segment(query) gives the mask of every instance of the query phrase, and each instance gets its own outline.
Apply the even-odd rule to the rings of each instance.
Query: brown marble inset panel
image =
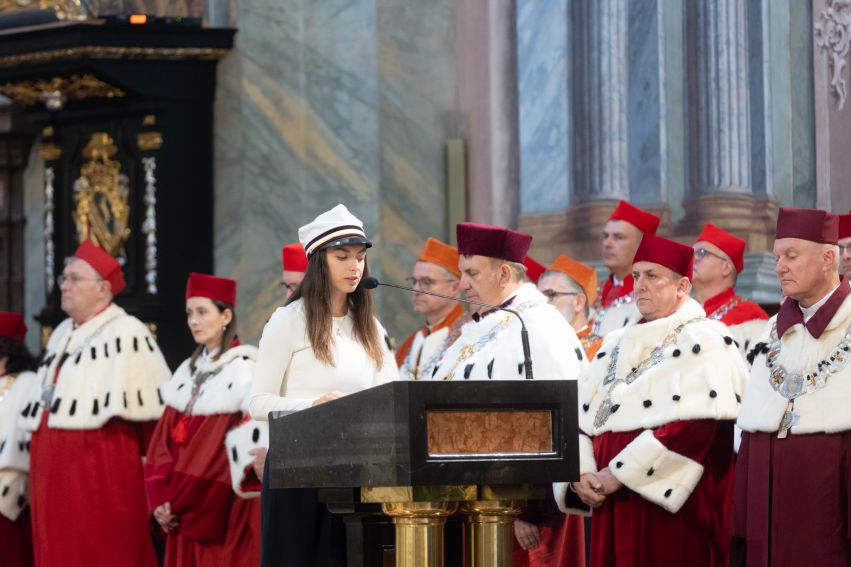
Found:
[[[552,413],[547,410],[432,410],[427,412],[428,455],[433,456],[507,454],[537,454],[554,452]]]

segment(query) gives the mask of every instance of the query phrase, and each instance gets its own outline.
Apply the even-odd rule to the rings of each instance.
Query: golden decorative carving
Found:
[[[133,47],[99,46],[81,46],[75,47],[11,55],[0,57],[0,66],[5,68],[40,63],[44,63],[56,60],[69,59],[134,59],[157,60],[216,60],[225,56],[230,50],[223,48],[203,48],[191,47],[169,48]]]
[[[39,154],[41,158],[45,161],[54,161],[60,158],[62,153],[62,148],[58,145],[54,143],[44,143],[39,146]]]
[[[148,132],[142,132],[137,134],[137,145],[141,151],[154,151],[160,149],[163,143],[163,138],[161,132],[155,131],[150,131]]]
[[[48,342],[51,335],[53,331],[53,327],[48,325],[43,325],[41,328],[41,332],[40,343],[42,349],[46,348]]]
[[[82,153],[89,160],[81,169],[80,177],[74,184],[74,197],[76,205],[73,216],[76,224],[79,242],[90,239],[117,258],[125,258],[124,245],[131,232],[128,226],[130,209],[128,201],[129,193],[129,184],[127,176],[121,173],[120,163],[111,159],[118,151],[111,137],[105,132],[93,133]]]
[[[0,12],[9,12],[34,9],[47,10],[52,9],[59,20],[85,20],[86,16],[79,0],[0,0]]]
[[[76,75],[68,77],[57,77],[11,83],[0,84],[0,93],[25,106],[32,106],[42,102],[47,102],[48,97],[61,101],[60,104],[65,101],[79,101],[91,98],[115,98],[127,95],[124,91],[105,82],[90,74]]]

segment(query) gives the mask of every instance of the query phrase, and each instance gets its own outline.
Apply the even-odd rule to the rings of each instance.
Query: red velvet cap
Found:
[[[22,342],[27,332],[27,328],[22,317],[19,313],[11,312],[0,312],[0,337],[4,337],[9,338],[18,342]]]
[[[477,255],[491,257],[521,263],[525,260],[533,236],[503,227],[494,226],[469,222],[462,222],[457,225],[456,232],[459,255]]]
[[[126,286],[122,271],[121,266],[115,258],[107,252],[89,240],[82,242],[73,256],[86,262],[102,277],[111,284],[112,295],[114,296],[121,292]]]
[[[303,246],[297,242],[286,245],[282,247],[282,270],[297,272],[305,272],[307,267],[307,258]]]
[[[851,212],[848,214],[838,215],[839,219],[838,235],[838,239],[841,239],[851,237]]]
[[[529,256],[527,256],[523,261],[524,266],[527,268],[527,276],[535,283],[537,283],[541,275],[546,271],[546,267],[542,265],[538,262]]]
[[[195,297],[204,297],[226,303],[232,306],[236,306],[236,295],[237,283],[235,280],[197,273],[190,273],[187,283],[186,290],[186,298]]]
[[[645,233],[633,259],[633,264],[643,261],[659,264],[691,280],[694,254],[693,248],[668,239]]]
[[[610,216],[608,220],[622,220],[630,223],[646,234],[655,234],[661,219],[653,214],[638,208],[626,201],[621,200],[616,208]]]
[[[782,206],[779,210],[775,239],[794,238],[820,243],[837,245],[838,241],[839,216],[826,211],[815,209],[787,208]]]
[[[746,245],[745,241],[707,222],[698,238],[697,236],[696,242],[702,241],[711,243],[719,248],[730,257],[738,273],[742,273],[743,267],[744,252]]]

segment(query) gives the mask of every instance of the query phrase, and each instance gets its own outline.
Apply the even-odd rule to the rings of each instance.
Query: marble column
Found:
[[[752,249],[765,250],[767,236],[773,232],[777,207],[770,198],[755,198],[752,177],[751,101],[748,38],[748,4],[737,0],[707,0],[688,4],[686,11],[686,33],[690,40],[687,60],[689,99],[692,103],[689,109],[690,146],[689,155],[690,182],[684,204],[685,213],[674,233],[686,241],[696,236],[707,221],[718,224],[748,240]]]
[[[577,203],[628,198],[627,109],[627,20],[628,8],[626,0],[574,0],[572,7],[573,39],[572,48],[574,99],[573,97],[574,196]]]
[[[564,238],[572,255],[585,259],[599,257],[599,234],[617,199],[629,199],[628,132],[628,60],[627,56],[628,0],[573,0],[571,8],[572,114],[573,121],[572,142],[573,183],[572,206],[567,212]]]
[[[694,135],[693,176],[689,194],[693,197],[723,193],[735,193],[749,195],[751,191],[750,146],[750,113],[746,24],[747,4],[738,0],[707,0],[693,3],[687,8],[692,17],[689,25],[694,24],[696,65],[694,77],[695,97]]]
[[[520,208],[519,173],[517,58],[516,0],[456,0],[455,41],[457,72],[457,98],[458,136],[467,140],[469,220],[516,227]]]
[[[851,209],[851,162],[848,158],[847,146],[851,130],[851,103],[848,99],[851,76],[851,62],[848,57],[851,43],[851,7],[847,3],[834,0],[812,0],[813,36],[813,63],[815,104],[817,179],[817,207],[842,212]]]

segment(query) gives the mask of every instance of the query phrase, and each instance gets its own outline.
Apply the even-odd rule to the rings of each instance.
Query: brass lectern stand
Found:
[[[543,497],[551,482],[575,480],[578,476],[575,381],[421,382],[395,382],[354,394],[333,402],[271,420],[270,480],[272,487],[359,488],[359,504],[380,505],[383,513],[393,518],[395,526],[396,566],[443,567],[444,526],[448,517],[461,512],[467,519],[467,565],[473,567],[508,567],[512,566],[513,522],[526,499]],[[350,565],[360,565],[364,562],[350,556]],[[352,514],[356,506],[337,508]]]

